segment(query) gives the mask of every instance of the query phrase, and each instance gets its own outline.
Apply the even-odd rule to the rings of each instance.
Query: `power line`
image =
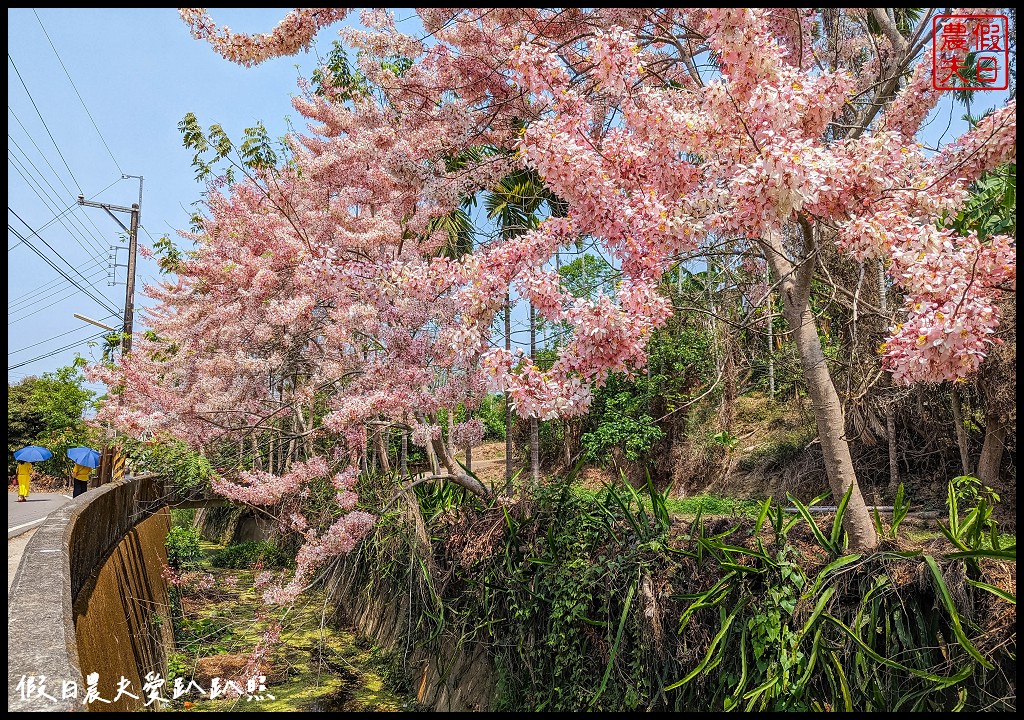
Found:
[[[66,184],[62,178],[52,165],[46,155],[35,141],[31,134],[22,122],[15,111],[9,105],[8,109],[10,113],[29,139],[51,171],[68,193],[73,195],[74,193]],[[13,140],[8,133],[10,139]]]
[[[17,306],[32,302],[34,297],[48,293],[52,293],[61,282],[59,278],[46,280],[44,283],[15,297],[9,299],[8,304],[9,310]],[[87,276],[93,279],[97,273],[96,271],[104,265],[98,260],[94,260],[92,264],[83,266],[82,271],[95,270]]]
[[[92,123],[119,172],[123,173],[112,153],[90,112],[65,66],[60,56],[48,35],[37,12],[33,8],[33,11],[50,45],[76,93]]]
[[[8,57],[18,76],[19,80],[23,86],[45,129],[58,153],[76,184],[81,194],[81,185],[71,170],[66,160],[60,150],[39,110],[18,69],[9,52]]]
[[[101,332],[77,342],[70,344],[34,358],[9,366],[8,370],[10,371],[52,356],[91,341],[100,339],[105,337],[106,333]]]
[[[87,284],[95,288],[95,285],[87,280],[76,267],[69,262],[59,251],[54,248],[43,238],[39,234],[40,230],[35,230],[25,221],[8,205],[9,212],[13,214],[28,230],[32,231],[32,236],[36,236],[48,249]],[[8,227],[28,245],[28,238],[23,237],[11,228],[10,223]],[[56,269],[52,264],[49,259],[40,254],[44,259]]]
[[[29,297],[53,290],[60,283],[60,279],[52,279],[34,289],[27,291],[21,295],[14,298],[8,301],[9,311],[13,306],[23,304]],[[22,243],[19,241],[19,245]]]
[[[87,290],[79,285],[71,277],[66,275],[62,270],[54,265],[34,246],[29,242],[26,241],[26,245],[47,262],[56,271],[60,274],[78,290],[99,304],[106,310],[111,311],[111,307],[103,302]],[[39,309],[13,321],[9,321],[9,324],[23,320],[72,296],[75,292],[72,292]],[[9,227],[12,232],[18,232]]]
[[[59,206],[61,193],[47,180],[21,146],[9,134],[9,141],[24,155],[24,161],[19,160],[9,148],[9,162],[13,164],[22,176],[26,183],[45,204],[55,207]],[[102,255],[105,250],[103,242],[97,239],[95,234],[86,229],[79,220],[75,232],[89,241]],[[31,173],[24,166],[25,161],[35,170],[35,175],[30,177]],[[49,189],[47,193],[40,183],[45,183]],[[87,250],[91,255],[95,251]],[[67,229],[72,232],[71,228]]]
[[[25,133],[29,140],[33,145],[58,181],[62,185],[69,195],[74,195],[74,193],[66,184],[57,172],[53,167],[46,155],[35,141],[31,134],[11,107],[8,105],[8,110]],[[95,197],[101,194],[125,178],[119,178],[92,196]],[[91,226],[102,236],[104,234],[88,216],[87,217]],[[43,175],[30,159],[29,162],[42,178]],[[10,140],[17,146],[17,142],[8,134]],[[27,159],[28,157],[27,153],[18,146]],[[55,189],[54,194],[59,195]],[[92,237],[96,237],[90,233]]]
[[[90,291],[78,284],[75,280],[62,270],[55,264],[44,254],[9,224],[9,230],[17,236],[31,249],[50,266],[84,294],[110,312],[117,313],[117,310],[110,305],[105,299],[101,299],[92,294]],[[44,240],[42,241],[52,250],[54,249]],[[58,253],[58,256],[67,263]],[[75,269],[76,274],[81,274]]]
[[[91,235],[88,239],[92,242],[92,247],[87,247],[78,236],[84,237],[83,233],[76,228],[70,227],[61,220],[62,224],[68,232],[76,241],[79,245],[90,257],[95,258],[102,256],[106,249]],[[13,164],[18,172],[22,176],[26,183],[46,206],[56,205],[51,198],[45,196],[32,184],[33,180],[29,178],[23,170],[23,166],[19,167],[21,161],[16,158],[9,155],[9,161]],[[72,208],[66,208],[63,212],[58,215],[58,219],[68,212]],[[53,206],[47,209],[54,210]]]
[[[106,300],[102,295],[98,298],[76,282],[69,274],[58,267],[23,235],[12,227],[8,221],[7,228],[50,266],[60,274],[66,280],[105,308],[113,312],[116,311],[110,303],[110,300]],[[33,230],[33,234],[55,255],[81,278],[82,282],[94,290],[99,291],[95,283],[89,281],[78,268],[73,265],[40,236],[38,230]],[[31,230],[29,224],[8,207],[8,211],[13,212],[15,217]]]
[[[19,318],[8,321],[8,326],[13,325],[48,309],[70,298],[76,294],[75,290],[72,288],[70,292],[58,298],[52,302]]]
[[[77,327],[73,329],[57,335],[42,341],[37,342],[17,350],[9,350],[8,355],[16,354],[49,342],[58,338],[77,332],[90,329],[90,328],[82,326],[84,327]],[[109,315],[103,318],[100,318],[101,321],[112,318],[117,317],[116,315]]]
[[[20,311],[51,298],[54,292],[59,292],[58,287],[61,283],[61,278],[55,278],[38,288],[8,302],[9,315]],[[99,276],[101,272],[106,272],[97,260],[92,265],[83,267],[83,271],[94,270],[85,277],[91,282]]]
[[[27,302],[20,303],[22,306],[15,309],[9,308],[9,315],[8,324],[11,325],[20,322],[41,312],[77,294],[77,288],[63,289],[71,291],[59,297],[54,298],[52,293]],[[48,304],[34,310],[28,311],[33,305],[50,300]],[[22,311],[26,314],[16,318],[10,316]],[[105,269],[98,273],[93,273],[88,277],[92,278],[102,273],[105,274]],[[57,278],[54,282],[60,284],[62,278]]]

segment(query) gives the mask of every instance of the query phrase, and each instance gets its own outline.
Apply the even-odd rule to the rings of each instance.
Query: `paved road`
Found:
[[[25,503],[17,503],[17,492],[8,492],[8,538],[10,539],[38,527],[48,515],[72,499],[71,494],[34,492],[30,493]]]
[[[48,515],[72,499],[71,494],[32,492],[25,503],[17,503],[17,492],[8,492],[8,588],[9,592],[22,556],[24,549],[35,530],[41,525]]]

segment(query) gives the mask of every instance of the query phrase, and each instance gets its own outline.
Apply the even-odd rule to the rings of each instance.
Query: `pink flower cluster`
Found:
[[[425,447],[430,444],[432,440],[439,440],[442,434],[441,429],[438,425],[433,425],[416,422],[412,423],[412,429],[410,437],[413,443],[418,446]]]
[[[240,502],[255,505],[273,505],[285,498],[294,495],[312,480],[326,476],[329,471],[328,463],[321,457],[314,457],[304,462],[294,463],[286,474],[280,476],[261,471],[241,471],[237,484],[220,477],[213,480],[213,489],[228,498]]]
[[[265,601],[272,604],[289,604],[298,596],[315,570],[325,565],[330,559],[351,551],[356,545],[373,527],[376,521],[375,516],[361,511],[350,511],[333,524],[319,537],[309,539],[300,549],[297,555],[295,573],[291,581],[283,587],[270,589],[264,592]]]
[[[909,294],[906,304],[908,320],[892,329],[893,335],[883,347],[884,361],[897,382],[904,384],[962,379],[976,371],[986,356],[988,348],[994,341],[990,338],[999,322],[994,303],[1002,291],[1015,290],[1015,247],[1013,238],[997,235],[984,244],[973,233],[966,237],[956,235],[950,230],[938,230],[931,226],[906,229],[905,244],[891,250],[892,263],[889,272]]]
[[[478,445],[483,440],[485,429],[483,421],[477,418],[473,418],[467,421],[455,424],[452,435],[451,440],[453,446],[458,448],[471,447]]]
[[[618,97],[626,91],[628,81],[637,74],[639,69],[639,48],[633,35],[620,27],[613,27],[606,31],[597,31],[590,44],[593,66],[592,74],[598,84],[596,89],[607,91]]]
[[[227,59],[245,66],[252,66],[272,57],[294,54],[300,50],[308,50],[315,35],[322,27],[342,20],[349,14],[349,9],[315,8],[294,10],[288,13],[270,34],[250,35],[233,33],[226,27],[218,30],[203,8],[180,8],[181,18],[190,26],[193,38],[207,40],[215,50]]]

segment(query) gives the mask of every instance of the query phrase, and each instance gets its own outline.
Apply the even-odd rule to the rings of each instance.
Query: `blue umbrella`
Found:
[[[75,447],[67,449],[67,457],[78,464],[86,467],[95,468],[99,466],[100,462],[100,453],[96,450],[86,447]]]
[[[52,452],[44,447],[31,445],[23,448],[14,453],[15,459],[21,462],[34,462],[46,460],[52,458]]]

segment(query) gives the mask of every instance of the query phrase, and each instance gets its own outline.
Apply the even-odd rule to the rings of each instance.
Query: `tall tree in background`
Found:
[[[542,212],[547,215],[557,217],[565,215],[564,203],[547,190],[536,172],[528,169],[512,172],[484,193],[484,205],[488,219],[495,220],[502,240],[509,241],[539,227]],[[539,482],[540,455],[537,417],[529,415],[529,456],[531,477],[534,483]],[[512,418],[513,404],[506,399],[506,484],[512,479]],[[529,310],[530,363],[537,363],[536,338],[536,313],[531,303]],[[505,350],[511,352],[511,294],[506,292],[506,303],[504,311],[505,329]]]
[[[8,474],[14,473],[13,453],[26,445],[40,445],[52,451],[54,457],[37,465],[43,472],[60,477],[65,476],[70,466],[65,454],[69,447],[95,445],[97,431],[89,427],[84,416],[87,409],[91,407],[97,393],[83,387],[85,379],[81,371],[82,363],[60,368],[53,372],[44,373],[41,377],[29,376],[14,384],[8,384]]]

